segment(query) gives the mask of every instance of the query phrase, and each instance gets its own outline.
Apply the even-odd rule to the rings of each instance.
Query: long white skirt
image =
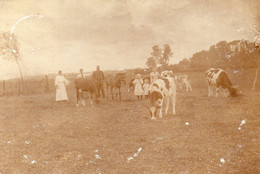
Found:
[[[56,89],[56,101],[59,101],[68,100],[67,92],[66,91],[65,84],[63,83],[59,83],[57,88]]]

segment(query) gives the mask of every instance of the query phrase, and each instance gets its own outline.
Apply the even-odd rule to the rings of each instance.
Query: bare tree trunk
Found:
[[[258,67],[256,70],[255,78],[253,84],[252,90],[255,90],[256,83],[258,78]]]
[[[16,58],[16,62],[19,68],[19,70],[21,78],[22,83],[22,87],[23,91],[22,89],[23,93],[25,88],[24,85],[24,81],[22,71],[18,60]],[[19,93],[19,95],[20,95],[20,94]]]

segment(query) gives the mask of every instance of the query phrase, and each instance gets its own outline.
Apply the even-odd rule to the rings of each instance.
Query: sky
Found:
[[[81,67],[86,71],[93,71],[98,64],[104,70],[145,67],[145,63],[151,52],[154,45],[162,46],[169,43],[173,52],[170,63],[177,63],[184,58],[190,58],[193,54],[202,50],[207,50],[212,45],[224,40],[231,41],[239,39],[254,40],[255,34],[252,30],[252,26],[257,25],[256,18],[259,14],[260,0],[254,0],[146,0],[35,0],[0,0],[0,32],[10,32],[13,26],[15,26],[13,33],[17,38],[20,46],[21,62],[22,70],[24,75],[39,75],[52,73],[56,73],[61,69],[64,73],[73,72],[78,72]],[[15,76],[19,76],[19,71],[15,62],[4,60],[0,58],[0,79],[7,79]],[[30,17],[16,24],[21,18],[28,15],[39,15],[45,17],[41,18],[36,16]]]

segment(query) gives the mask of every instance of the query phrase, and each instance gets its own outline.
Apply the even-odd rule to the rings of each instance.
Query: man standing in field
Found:
[[[77,79],[84,78],[87,76],[83,73],[83,69],[81,67],[80,72],[77,76]]]
[[[101,97],[101,93],[102,93],[102,97],[105,98],[104,87],[104,75],[103,71],[101,71],[99,66],[97,66],[96,69],[97,70],[93,72],[92,77],[95,81],[97,87],[98,93],[98,97]]]

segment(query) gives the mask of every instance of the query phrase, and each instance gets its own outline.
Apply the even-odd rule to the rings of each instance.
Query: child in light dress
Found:
[[[138,100],[142,99],[143,91],[143,86],[142,88],[143,82],[143,81],[141,77],[141,74],[137,74],[134,81],[133,80],[134,88],[134,95],[136,95],[138,99]]]
[[[148,98],[149,92],[150,84],[148,79],[146,79],[145,78],[143,87],[144,93],[145,98]]]

